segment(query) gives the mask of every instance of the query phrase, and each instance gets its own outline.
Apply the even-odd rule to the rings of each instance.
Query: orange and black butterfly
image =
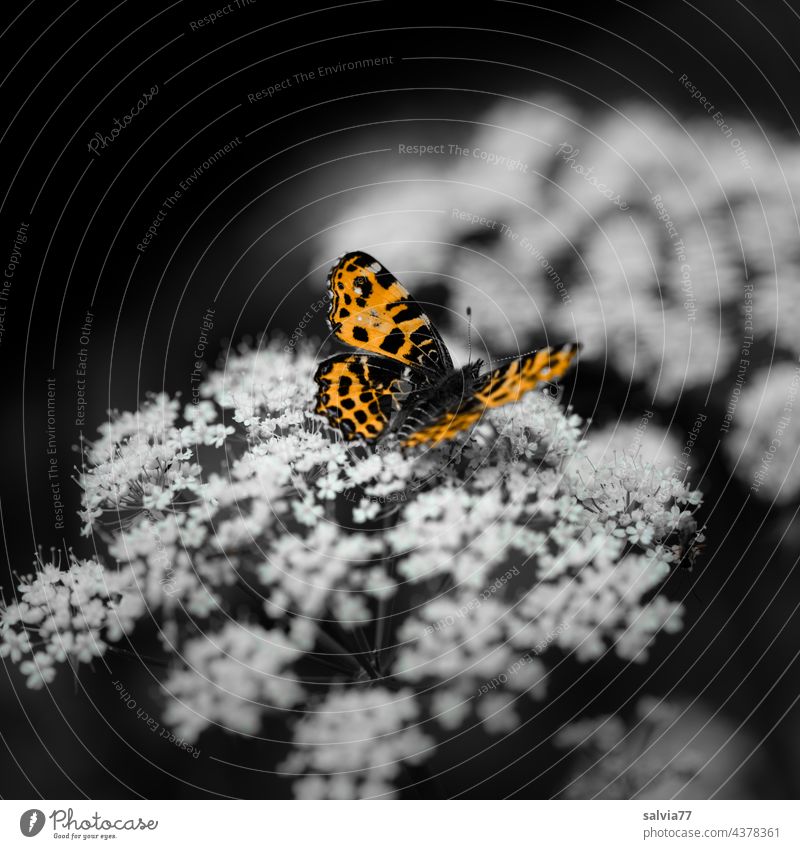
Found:
[[[398,280],[381,263],[367,253],[356,251],[343,255],[332,268],[327,279],[331,303],[327,318],[331,331],[341,341],[361,350],[334,355],[320,364],[314,377],[318,386],[316,412],[325,415],[347,440],[361,439],[372,442],[394,435],[404,447],[440,443],[474,426],[488,409],[511,403],[541,383],[551,382],[565,374],[580,347],[570,343],[559,348],[547,347],[514,359],[481,375],[481,360],[457,370],[439,333],[421,307]]]

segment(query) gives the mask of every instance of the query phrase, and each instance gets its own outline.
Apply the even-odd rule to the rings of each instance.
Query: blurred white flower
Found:
[[[568,751],[570,756],[569,778],[561,795],[565,798],[648,799],[751,798],[755,791],[749,784],[749,771],[741,766],[748,763],[756,747],[755,742],[746,732],[736,728],[730,719],[700,702],[667,701],[652,697],[642,697],[637,704],[634,715],[627,721],[615,715],[581,720],[563,728],[555,738],[556,745]]]
[[[259,730],[265,711],[290,708],[304,699],[305,692],[288,669],[308,648],[301,626],[298,633],[266,630],[260,627],[229,622],[220,632],[211,632],[188,641],[183,648],[182,662],[186,667],[169,674],[162,685],[168,696],[164,719],[185,741],[194,742],[202,730],[213,724],[226,730],[254,734]]]
[[[767,500],[785,504],[796,502],[800,488],[800,365],[784,362],[761,368],[754,372],[751,379],[743,388],[733,413],[730,433],[724,444],[731,465],[737,467],[751,494]]]
[[[300,798],[361,798],[392,797],[406,764],[417,765],[433,752],[436,743],[418,727],[420,705],[411,689],[393,691],[379,686],[368,689],[362,687],[345,691],[334,691],[299,724],[295,736],[296,749],[281,767],[289,774],[309,774],[295,782],[295,793]]]

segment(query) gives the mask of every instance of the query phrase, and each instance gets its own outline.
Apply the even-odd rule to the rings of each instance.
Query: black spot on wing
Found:
[[[433,339],[427,332],[420,330],[415,330],[410,335],[411,342],[416,346],[420,347],[424,345],[429,345],[433,343]]]
[[[369,298],[372,293],[372,283],[365,277],[360,277],[355,279],[354,286],[362,291],[356,293],[358,296],[365,299]]]
[[[357,326],[352,329],[353,338],[359,341],[364,342],[369,341],[369,335],[367,331],[362,327]]]
[[[406,303],[401,311],[394,314],[393,319],[396,323],[400,323],[411,320],[417,319],[421,316],[422,312],[421,308],[416,305],[409,305]]]
[[[391,418],[392,412],[392,397],[390,393],[386,393],[378,396],[378,405],[382,414],[387,420]],[[370,405],[370,411],[373,412],[372,405]]]
[[[400,329],[395,327],[391,331],[380,344],[380,348],[391,354],[396,354],[406,341],[406,336]]]
[[[376,278],[379,285],[386,289],[390,288],[396,282],[396,279],[389,271],[382,267],[380,271],[375,274]]]

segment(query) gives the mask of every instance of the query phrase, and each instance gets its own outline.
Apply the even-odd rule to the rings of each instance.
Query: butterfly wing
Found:
[[[451,438],[475,425],[487,409],[499,407],[517,400],[524,394],[540,384],[558,379],[567,371],[579,349],[578,344],[568,344],[559,349],[548,347],[508,362],[478,378],[471,395],[448,404],[426,416],[415,418],[412,413],[404,422],[400,435],[401,444],[408,447],[424,444],[436,444]],[[408,424],[415,425],[413,429]]]
[[[400,442],[403,447],[413,447],[424,444],[435,445],[453,438],[458,434],[469,429],[479,421],[486,408],[482,406],[476,406],[442,410],[426,422],[412,428],[413,421],[406,421],[399,433]]]
[[[328,284],[331,303],[328,315],[329,326],[339,340],[349,345],[420,369],[429,381],[452,369],[452,361],[445,344],[418,302],[413,299],[405,287],[374,257],[360,250],[343,255],[332,268],[328,276]]]
[[[330,357],[318,366],[315,376],[315,381],[318,387],[315,412],[326,416],[331,424],[340,431],[346,440],[351,441],[359,437],[372,442],[383,433],[389,423],[392,413],[400,404],[400,399],[417,377],[412,370],[393,360],[361,353],[346,353]]]
[[[506,363],[482,376],[475,388],[475,399],[488,408],[495,408],[517,400],[525,393],[533,389],[539,384],[553,381],[563,376],[569,368],[579,349],[579,345],[571,343],[556,349],[549,346]]]

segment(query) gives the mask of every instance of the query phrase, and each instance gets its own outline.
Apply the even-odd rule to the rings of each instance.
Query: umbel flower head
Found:
[[[206,380],[199,403],[184,405],[162,394],[148,399],[136,413],[116,415],[86,449],[82,474],[84,533],[106,546],[106,558],[40,565],[35,577],[20,579],[17,595],[0,616],[0,654],[19,664],[32,688],[50,683],[59,663],[87,663],[151,618],[172,624],[162,633],[170,667],[163,679],[165,722],[190,744],[209,731],[254,734],[266,719],[286,724],[295,746],[282,765],[300,797],[390,797],[448,734],[478,722],[491,734],[513,729],[524,700],[548,698],[548,653],[555,648],[587,662],[608,651],[640,663],[658,632],[680,629],[682,608],[658,593],[681,554],[676,542],[697,534],[693,513],[701,498],[670,470],[622,453],[595,466],[586,456],[582,421],[546,394],[530,393],[516,403],[491,411],[475,429],[432,449],[373,448],[345,442],[313,413],[315,361],[309,352],[271,344],[260,350],[241,350]]]
[[[677,799],[715,798],[724,789],[727,798],[747,798],[757,792],[750,784],[759,769],[742,770],[737,768],[758,746],[746,733],[743,739],[737,739],[735,720],[697,699],[690,702],[679,697],[672,701],[646,695],[638,700],[633,709],[624,713],[585,718],[563,727],[554,742],[568,757],[568,777],[560,794],[562,798],[585,799]]]

